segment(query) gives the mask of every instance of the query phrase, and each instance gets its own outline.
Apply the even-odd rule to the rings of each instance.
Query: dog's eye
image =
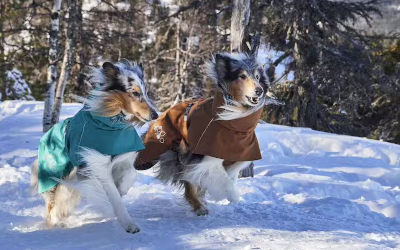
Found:
[[[132,92],[132,94],[134,97],[138,97],[139,99],[140,95],[138,92]]]
[[[248,77],[244,74],[241,74],[239,77],[244,80]]]

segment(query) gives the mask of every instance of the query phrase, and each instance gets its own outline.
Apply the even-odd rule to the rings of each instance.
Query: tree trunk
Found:
[[[231,52],[237,52],[248,51],[248,48],[243,48],[243,44],[245,43],[245,39],[246,29],[249,22],[250,16],[250,0],[234,0],[234,5],[232,14],[231,25],[231,32],[230,36],[231,42]],[[254,165],[252,162],[249,167],[245,169],[240,173],[240,177],[253,177]],[[259,40],[255,40],[256,45],[257,49],[259,45]]]
[[[311,70],[310,75],[310,77],[307,90],[309,95],[309,100],[307,104],[306,112],[305,117],[306,126],[312,128],[312,129],[317,130],[317,121],[318,117],[317,116],[318,112],[317,107],[317,90],[318,92],[316,80],[314,76],[314,71]]]
[[[3,28],[4,14],[1,10],[0,13],[0,102],[6,99],[6,69],[5,50],[5,35],[3,32]],[[1,0],[0,9],[4,10],[5,8],[4,1],[2,1]]]
[[[179,85],[179,88],[178,93],[174,102],[173,105],[176,105],[182,98],[181,88],[183,83],[182,82],[181,75],[180,70],[181,72],[180,65],[180,43],[181,21],[180,17],[178,17],[176,35],[176,51],[175,66],[176,70],[175,77],[175,83],[176,81]]]
[[[250,0],[234,0],[234,5],[232,14],[231,25],[231,32],[230,36],[231,42],[231,50],[232,52],[236,51],[241,52],[243,48],[242,47],[242,46],[244,39],[246,27],[248,25],[250,16]]]
[[[75,31],[77,15],[79,0],[69,0],[68,20],[68,24],[65,33],[66,37],[65,42],[65,48],[63,60],[60,77],[58,81],[55,100],[53,113],[52,116],[52,122],[51,126],[59,122],[59,118],[64,96],[65,87],[70,77],[70,74],[73,63],[73,59],[75,43]]]
[[[192,46],[192,38],[194,26],[193,24],[189,23],[189,25],[192,25],[189,32],[187,39],[185,51],[187,52],[184,55],[184,61],[182,69],[182,80],[180,85],[179,92],[181,96],[181,102],[183,102],[185,98],[186,94],[186,87],[189,86],[189,73],[188,71],[191,58],[190,54]]]
[[[49,42],[49,64],[47,72],[47,79],[45,101],[44,105],[43,122],[43,132],[47,132],[52,126],[52,113],[54,104],[55,88],[57,77],[57,64],[58,44],[59,22],[59,16],[61,5],[61,0],[54,0],[53,5],[51,16],[51,26]]]

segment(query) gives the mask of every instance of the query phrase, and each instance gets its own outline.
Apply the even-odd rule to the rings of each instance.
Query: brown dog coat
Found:
[[[195,102],[184,102],[176,105],[165,111],[150,127],[144,139],[145,150],[140,151],[136,161],[135,166],[139,166],[158,159],[160,155],[167,151],[179,146],[182,140],[188,145],[188,150],[194,154],[205,155],[223,159],[230,162],[258,160],[262,158],[257,138],[255,133],[255,129],[262,113],[262,108],[248,116],[233,120],[218,120],[218,113],[223,111],[219,107],[223,105],[224,101],[221,93],[217,93],[215,97],[208,99]],[[192,105],[186,122],[185,115],[186,111],[189,105]]]

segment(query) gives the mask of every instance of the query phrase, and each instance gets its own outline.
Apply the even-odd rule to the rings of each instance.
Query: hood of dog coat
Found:
[[[109,117],[99,116],[94,114],[90,112],[85,112],[86,117],[85,118],[86,120],[96,127],[103,130],[116,130],[131,129],[133,128],[131,124],[126,123],[126,121],[123,115],[121,114],[116,115],[118,116]]]
[[[82,148],[86,148],[95,150],[103,154],[113,156],[129,152],[144,150],[144,146],[134,127],[126,123],[122,115],[118,115],[113,117],[103,117],[95,115],[83,108],[75,116],[55,125],[52,129],[45,134],[40,141],[38,156],[39,160],[39,193],[44,192],[58,184],[51,177],[61,178],[66,176],[72,169],[75,165],[79,167],[85,164],[81,156]]]
[[[194,105],[189,114],[188,121],[187,120],[189,150],[193,153],[203,155],[211,156],[233,162],[240,161],[249,161],[258,160],[262,158],[257,138],[255,133],[255,129],[261,116],[262,110],[261,108],[257,111],[245,117],[237,119],[224,121],[225,120],[217,120],[218,116],[217,113],[223,111],[219,108],[224,102],[222,94],[217,93],[215,97],[199,104],[200,105]]]
[[[202,115],[207,115],[215,117],[213,122],[220,124],[219,125],[223,127],[229,130],[234,131],[237,133],[253,133],[260,119],[261,114],[263,109],[261,108],[253,113],[245,117],[240,118],[231,120],[220,120],[216,118],[218,118],[218,114],[223,112],[223,109],[221,108],[225,103],[222,93],[217,92],[212,100],[212,104],[204,105],[202,106],[206,109],[202,111]]]

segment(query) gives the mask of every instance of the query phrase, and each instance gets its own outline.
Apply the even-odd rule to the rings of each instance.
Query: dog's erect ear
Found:
[[[215,59],[215,67],[218,77],[218,78],[223,79],[230,73],[231,69],[231,61],[235,59],[233,59],[226,55],[222,54],[216,54]]]
[[[102,66],[102,67],[104,71],[106,76],[110,78],[116,78],[119,72],[118,66],[117,68],[113,63],[107,62],[105,62]]]

